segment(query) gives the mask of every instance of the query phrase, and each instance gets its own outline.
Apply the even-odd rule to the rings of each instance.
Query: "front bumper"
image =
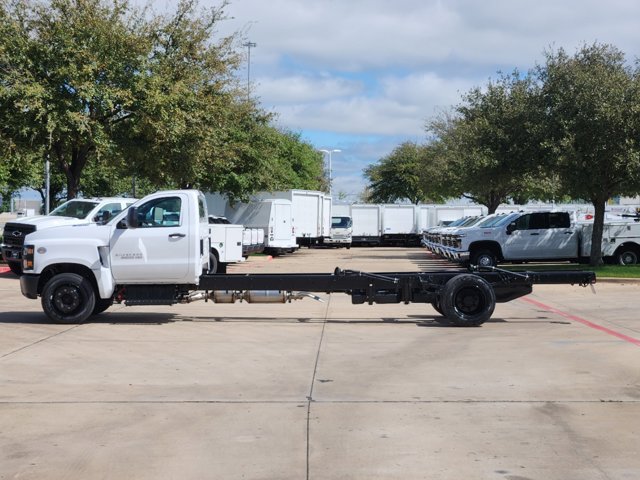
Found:
[[[12,262],[16,263],[22,261],[22,247],[18,248],[10,246],[5,245],[1,245],[0,247],[2,254],[2,256],[6,262]]]
[[[327,244],[338,245],[349,245],[353,242],[351,238],[336,238],[326,237],[323,239],[323,243]]]
[[[463,263],[469,261],[470,257],[470,252],[468,251],[462,251],[450,249],[448,253],[449,253],[449,259],[456,262],[460,262]]]
[[[24,274],[20,276],[20,284],[22,295],[30,299],[37,299],[38,293],[39,275],[34,275]]]

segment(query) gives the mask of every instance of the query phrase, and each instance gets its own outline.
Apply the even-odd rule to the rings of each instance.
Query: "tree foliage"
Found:
[[[0,146],[9,160],[0,171],[0,185],[9,190],[8,178],[20,179],[22,186],[41,187],[44,158],[49,154],[54,170],[64,175],[66,196],[109,194],[130,186],[133,178],[140,189],[176,187],[209,187],[243,196],[257,188],[285,187],[289,183],[318,186],[322,157],[308,153],[308,145],[295,136],[278,131],[270,125],[272,118],[241,90],[237,71],[242,61],[237,34],[220,38],[215,31],[225,17],[226,2],[215,8],[199,9],[196,0],[181,0],[172,14],[157,15],[131,7],[129,0],[52,0],[44,4],[33,0],[0,0]],[[17,159],[28,160],[29,166],[21,178]]]
[[[493,213],[500,204],[514,198],[520,201],[554,197],[557,181],[552,175],[548,176],[539,166],[542,153],[543,113],[538,100],[538,88],[531,75],[521,75],[517,70],[509,75],[502,75],[495,81],[490,81],[485,88],[476,87],[463,96],[463,102],[457,106],[451,114],[442,114],[429,123],[427,129],[434,139],[432,143],[433,147],[446,161],[449,172],[449,180],[457,194],[469,198],[478,203],[487,206],[489,213]]]
[[[583,198],[591,201],[595,209],[591,256],[591,265],[602,263],[601,245],[606,201],[617,195],[637,195],[640,191],[640,125],[639,121],[640,105],[640,76],[638,70],[627,66],[623,52],[611,45],[605,44],[583,45],[575,55],[570,56],[562,49],[546,52],[546,63],[538,68],[538,73],[543,86],[543,100],[546,113],[547,137],[550,153],[547,165],[558,172],[565,191],[574,198]]]
[[[433,155],[430,148],[411,142],[404,142],[390,154],[382,159],[376,164],[369,166],[364,173],[369,182],[369,202],[387,203],[399,200],[407,200],[414,204],[427,201],[434,202],[442,201],[446,195],[443,188],[442,176],[444,172],[443,164],[437,156]]]

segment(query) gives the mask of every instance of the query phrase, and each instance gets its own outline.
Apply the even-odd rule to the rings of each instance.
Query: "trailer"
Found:
[[[336,268],[330,273],[274,274],[209,274],[211,237],[204,195],[192,189],[152,193],[104,225],[67,226],[30,233],[26,238],[23,253],[23,274],[20,279],[21,293],[29,299],[40,298],[44,313],[52,321],[58,323],[79,323],[106,310],[114,303],[128,305],[170,305],[201,300],[217,303],[283,303],[308,297],[320,299],[317,293],[349,295],[353,304],[429,303],[439,314],[434,319],[442,324],[465,327],[480,326],[492,317],[496,303],[507,302],[531,293],[534,284],[567,284],[592,285],[596,280],[594,272],[510,272],[494,268],[465,273],[448,271],[430,272],[366,272]],[[154,222],[156,207],[170,205],[172,214],[171,222]]]

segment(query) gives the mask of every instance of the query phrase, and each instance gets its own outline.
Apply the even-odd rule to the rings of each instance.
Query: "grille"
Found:
[[[5,245],[12,246],[16,246],[21,247],[24,243],[25,237],[36,230],[36,226],[32,225],[16,223],[6,223],[3,234],[3,241]]]

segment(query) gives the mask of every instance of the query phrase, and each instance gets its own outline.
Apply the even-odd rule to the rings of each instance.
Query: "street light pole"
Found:
[[[321,149],[320,151],[325,153],[328,154],[328,161],[329,159],[328,166],[328,179],[329,195],[333,194],[332,193],[332,154],[333,152],[338,153],[342,151],[339,149],[333,149],[329,150],[325,149]]]
[[[248,50],[248,57],[247,78],[247,97],[249,100],[250,92],[250,78],[251,56],[251,48],[255,47],[258,45],[254,42],[249,41],[242,44],[245,48],[246,46]]]

